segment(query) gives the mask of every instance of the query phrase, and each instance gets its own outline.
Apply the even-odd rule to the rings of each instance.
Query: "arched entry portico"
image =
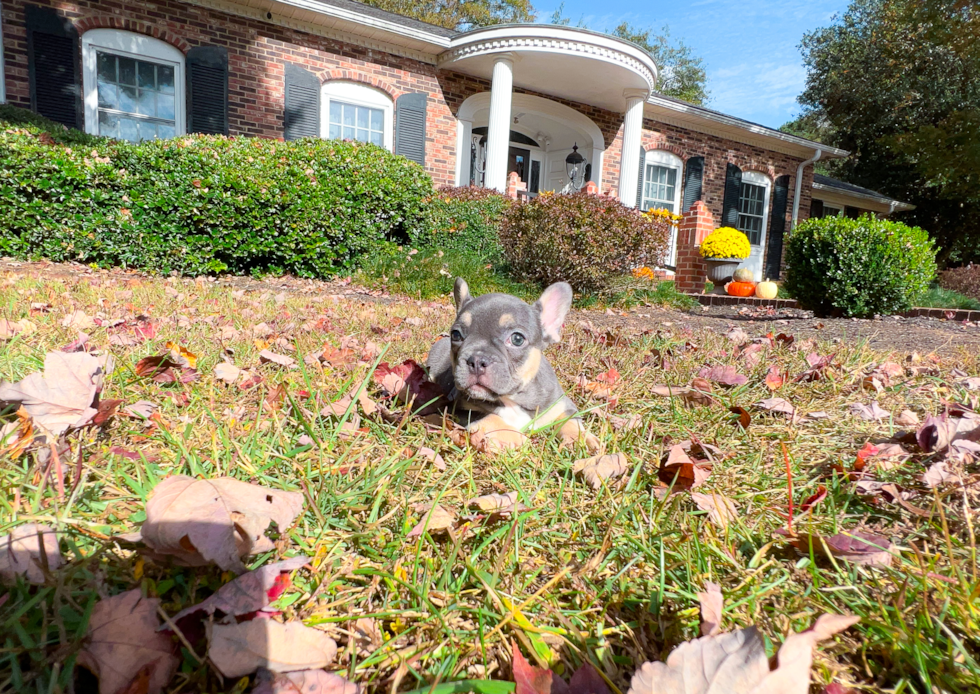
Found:
[[[605,143],[601,130],[590,118],[570,107],[543,97],[515,92],[512,97],[508,159],[508,171],[516,169],[532,193],[549,190],[560,190],[567,182],[564,159],[576,144],[590,166],[592,181],[601,181]],[[487,136],[490,115],[491,93],[485,92],[470,96],[461,105],[457,113],[457,141],[456,184],[486,186],[485,171]]]

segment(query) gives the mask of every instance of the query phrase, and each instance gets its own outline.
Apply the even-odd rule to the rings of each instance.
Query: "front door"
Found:
[[[738,211],[738,223],[737,228],[745,233],[750,242],[751,250],[750,256],[743,261],[743,265],[752,271],[755,281],[762,281],[766,236],[766,226],[768,219],[769,193],[768,181],[759,174],[754,174],[755,178],[749,178],[748,172],[744,172],[742,180]]]
[[[529,183],[530,178],[531,160],[530,150],[513,146],[510,146],[508,156],[508,174],[512,172],[517,172],[520,179],[525,184]]]

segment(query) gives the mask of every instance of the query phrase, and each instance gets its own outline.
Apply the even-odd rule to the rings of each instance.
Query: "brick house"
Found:
[[[812,161],[847,156],[847,152],[657,94],[658,69],[649,55],[629,42],[581,29],[543,25],[506,25],[458,33],[348,0],[1,0],[0,100],[30,109],[66,125],[93,133],[134,140],[195,132],[292,139],[313,136],[371,141],[422,164],[437,185],[480,185],[505,190],[509,173],[516,172],[527,194],[578,187],[589,181],[627,205],[685,210],[701,199],[717,221],[746,231],[754,249],[747,263],[758,276],[779,277],[784,231],[810,215],[869,209],[883,214],[901,204],[873,192],[814,182]],[[583,158],[570,182],[567,158],[574,152]]]

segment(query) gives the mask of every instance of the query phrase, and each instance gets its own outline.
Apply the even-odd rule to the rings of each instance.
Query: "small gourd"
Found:
[[[737,282],[753,282],[754,278],[753,271],[749,268],[743,267],[735,270],[733,276],[733,280]]]
[[[732,281],[727,284],[725,288],[728,294],[732,296],[745,297],[751,297],[755,291],[755,284],[752,282],[742,282]]]
[[[773,282],[772,282],[767,279],[765,281],[758,283],[755,289],[756,296],[763,299],[773,299],[777,297],[778,293],[778,286]]]

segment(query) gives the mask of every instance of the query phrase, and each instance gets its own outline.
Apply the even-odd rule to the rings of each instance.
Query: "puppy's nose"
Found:
[[[484,355],[475,355],[468,358],[466,362],[471,372],[479,377],[484,374],[490,362]]]

